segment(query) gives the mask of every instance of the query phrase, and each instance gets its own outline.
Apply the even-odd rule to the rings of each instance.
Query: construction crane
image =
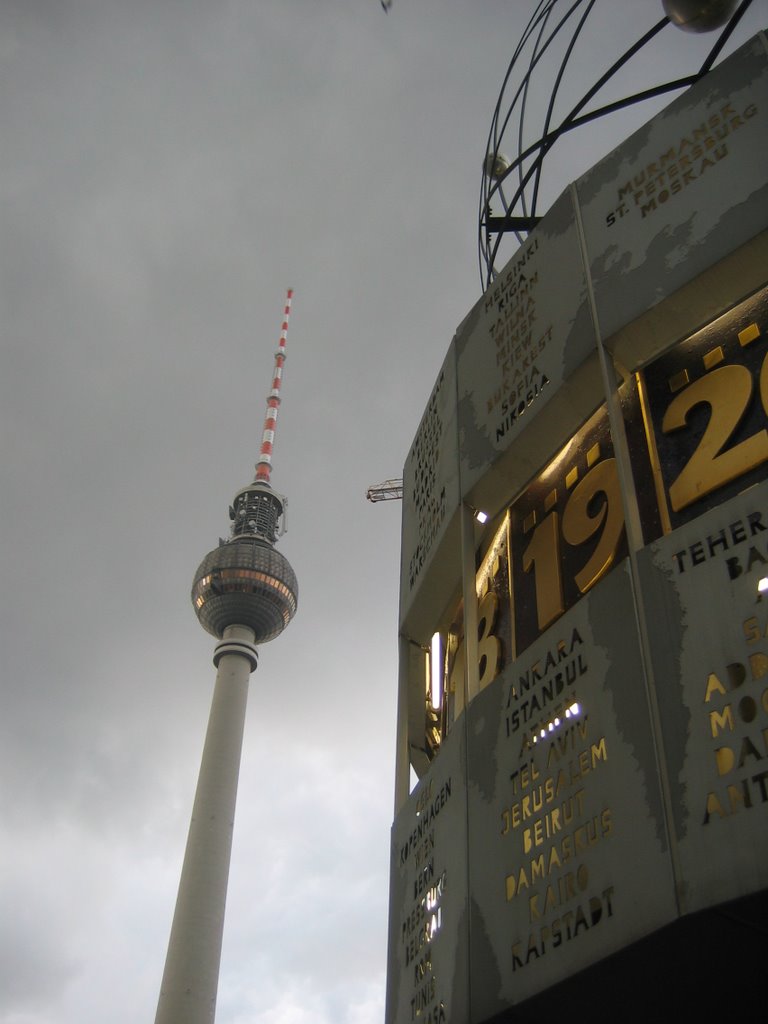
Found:
[[[389,479],[380,484],[369,487],[366,492],[366,499],[373,502],[402,499],[403,495],[403,479]]]

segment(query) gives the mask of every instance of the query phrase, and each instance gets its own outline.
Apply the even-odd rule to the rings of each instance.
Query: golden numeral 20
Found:
[[[689,412],[700,403],[709,405],[711,412],[706,428],[698,445],[679,474],[669,488],[670,503],[674,511],[680,511],[702,497],[755,468],[768,459],[768,431],[762,429],[730,448],[726,446],[747,412],[754,388],[752,373],[746,366],[735,364],[717,368],[695,381],[678,394],[669,405],[662,420],[662,432],[670,434],[685,427]],[[761,366],[759,386],[763,409],[768,414],[768,355]]]

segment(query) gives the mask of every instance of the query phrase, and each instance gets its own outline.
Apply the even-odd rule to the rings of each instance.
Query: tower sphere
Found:
[[[296,612],[298,599],[298,583],[295,573],[286,558],[269,543],[255,537],[236,537],[208,553],[195,573],[191,596],[193,605],[201,625],[207,631],[220,639],[226,626],[243,625],[254,630],[256,644],[271,640],[281,633]]]

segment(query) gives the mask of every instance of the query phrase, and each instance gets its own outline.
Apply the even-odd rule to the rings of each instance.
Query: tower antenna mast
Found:
[[[273,449],[276,425],[280,401],[280,389],[282,381],[282,374],[286,356],[286,345],[288,325],[290,314],[293,291],[290,287],[287,291],[283,320],[279,342],[275,357],[275,361],[272,388],[268,396],[266,413],[259,458],[256,465],[256,480],[270,485]]]
[[[217,674],[157,1010],[154,1024],[214,1024],[235,807],[249,678],[259,663],[257,645],[278,636],[293,618],[298,604],[298,582],[288,560],[274,548],[285,499],[271,489],[271,462],[292,290],[288,290],[285,312],[255,479],[236,494],[230,509],[231,537],[205,556],[194,577],[191,598],[201,626],[218,639],[213,658]]]

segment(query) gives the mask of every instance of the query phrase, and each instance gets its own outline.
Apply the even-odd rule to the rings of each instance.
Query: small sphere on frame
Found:
[[[731,16],[737,5],[738,0],[661,0],[664,11],[671,23],[685,31],[700,33],[711,31],[723,26]]]

